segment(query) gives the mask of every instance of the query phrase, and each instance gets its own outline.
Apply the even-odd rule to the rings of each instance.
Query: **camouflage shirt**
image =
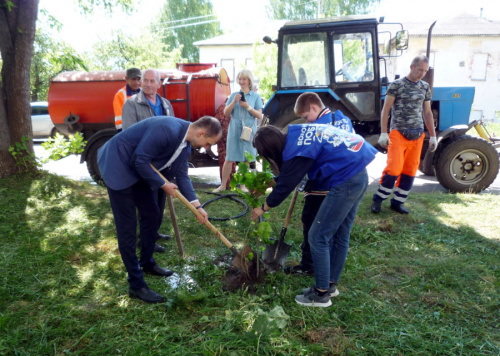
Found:
[[[422,112],[423,110],[423,102],[431,100],[431,93],[429,84],[424,81],[413,82],[405,77],[404,78],[396,80],[389,85],[386,94],[396,98],[391,110],[391,118],[390,129],[400,130],[407,129],[424,129]]]

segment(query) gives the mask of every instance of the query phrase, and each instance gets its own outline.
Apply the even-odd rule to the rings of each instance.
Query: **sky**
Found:
[[[112,16],[106,14],[102,11],[98,11],[92,16],[85,16],[80,13],[75,0],[40,0],[39,9],[44,8],[63,24],[63,30],[57,34],[53,34],[71,45],[79,52],[90,50],[93,43],[100,39],[109,39],[113,30],[123,29],[125,32],[145,28],[153,21],[165,2],[164,0],[136,0],[139,4],[137,11],[131,15],[127,15],[118,9],[114,11]],[[440,20],[456,16],[462,13],[466,13],[479,16],[482,7],[484,18],[500,20],[500,0],[381,0],[380,4],[371,15],[375,17],[385,16],[386,21],[423,20]],[[267,20],[265,6],[269,0],[211,0],[220,21],[221,28],[225,31],[235,31],[243,27],[259,26],[262,22]]]

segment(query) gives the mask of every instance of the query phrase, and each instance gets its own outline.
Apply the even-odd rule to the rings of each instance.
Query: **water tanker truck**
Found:
[[[279,31],[278,38],[273,40],[266,35],[263,42],[276,44],[278,48],[278,61],[277,84],[274,88],[274,94],[266,104],[263,111],[270,124],[285,129],[288,124],[305,122],[294,114],[293,107],[298,96],[305,91],[317,93],[325,104],[333,110],[339,109],[351,119],[356,132],[381,151],[385,150],[377,144],[380,133],[380,115],[389,81],[387,74],[387,63],[408,48],[409,35],[400,24],[379,22],[377,19],[359,16],[350,16],[286,22]],[[420,170],[427,175],[435,175],[442,186],[452,192],[478,192],[488,187],[496,178],[499,168],[499,156],[494,147],[500,144],[489,136],[480,122],[469,122],[475,87],[433,87],[433,95],[431,104],[438,141],[438,149],[434,152],[427,151],[429,136],[427,131],[421,158]],[[475,137],[465,134],[474,126],[481,137]],[[433,72],[432,68],[424,79],[432,86]],[[428,38],[427,57],[430,50],[431,25]]]
[[[125,71],[98,71],[94,72],[65,72],[58,75],[51,81],[48,98],[50,116],[54,124],[59,131],[67,135],[74,134],[79,131],[87,141],[85,149],[81,156],[81,163],[86,162],[88,170],[93,179],[98,182],[101,178],[97,164],[97,150],[106,142],[117,133],[114,122],[113,101],[114,96],[118,90],[125,86]],[[224,104],[230,93],[229,79],[225,70],[213,64],[189,63],[179,64],[175,70],[159,70],[163,84],[157,93],[171,102],[176,117],[193,122],[205,115],[214,116],[218,107]],[[191,151],[190,164],[195,167],[210,166],[219,166],[218,157],[210,150],[199,149]]]

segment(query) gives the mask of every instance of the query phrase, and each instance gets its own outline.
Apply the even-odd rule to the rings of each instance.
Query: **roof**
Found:
[[[253,45],[257,40],[262,42],[262,38],[267,35],[272,37],[276,37],[279,29],[282,27],[285,22],[283,19],[278,21],[269,21],[262,24],[259,23],[258,29],[254,27],[245,29],[204,40],[194,42],[194,45],[198,47],[207,46],[218,46]]]
[[[306,25],[319,25],[331,23],[342,22],[364,21],[368,20],[373,21],[377,21],[373,16],[365,15],[351,15],[347,16],[343,16],[331,17],[322,18],[307,20],[301,20],[289,21],[284,24],[285,27],[289,26]]]
[[[444,20],[438,20],[432,31],[432,36],[500,36],[500,21],[490,20],[485,18],[467,14],[463,14],[453,18]],[[433,21],[428,21],[425,23],[421,22],[402,21],[404,28],[408,30],[411,36],[427,36],[430,27]]]
[[[264,24],[260,25],[258,29],[254,28],[242,30],[235,32],[196,42],[193,44],[198,47],[207,46],[241,46],[252,45],[257,41],[262,41],[263,36],[268,35],[272,37],[277,35],[279,29],[284,26],[292,26],[304,24],[324,24],[328,22],[362,21],[371,20],[371,17],[363,15],[351,16],[323,18],[312,20],[287,21],[285,20],[275,21],[269,21]],[[437,21],[432,32],[432,36],[500,36],[500,21],[492,20],[468,14],[463,14],[450,19]],[[430,27],[433,21],[415,21],[408,20],[404,21],[395,21],[403,23],[404,29],[408,30],[411,36],[427,36]],[[386,18],[384,22],[391,23],[391,19]]]

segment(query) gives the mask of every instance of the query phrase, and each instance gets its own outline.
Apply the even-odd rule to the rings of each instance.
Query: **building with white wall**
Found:
[[[462,15],[446,21],[438,21],[432,31],[430,62],[435,71],[434,86],[474,86],[476,91],[470,120],[479,119],[486,121],[500,122],[500,21],[491,21],[481,17],[466,15]],[[279,29],[285,21],[269,21],[264,25],[244,31],[224,35],[194,43],[200,50],[200,62],[216,63],[226,69],[233,85],[236,74],[243,68],[253,69],[253,46],[256,41],[262,42],[263,36],[268,35],[274,39]],[[409,47],[402,56],[387,62],[387,74],[390,80],[394,79],[395,73],[404,76],[408,74],[411,61],[417,55],[426,53],[428,30],[433,21],[419,22],[406,22],[402,23],[409,32],[410,36]],[[385,22],[392,22],[388,18]]]
[[[200,49],[200,63],[216,63],[220,66],[226,69],[231,81],[231,91],[236,90],[233,85],[236,76],[239,71],[243,69],[248,69],[253,71],[254,67],[253,56],[253,45],[258,42],[263,43],[262,38],[267,35],[276,38],[279,29],[285,21],[269,21],[255,28],[251,28],[244,30],[219,36],[209,39],[195,42],[194,45]],[[258,84],[258,78],[256,80]]]
[[[438,87],[469,86],[475,86],[475,96],[470,120],[479,119],[492,122],[500,122],[500,21],[493,21],[470,15],[461,15],[455,18],[444,21],[437,21],[433,29],[430,50],[430,64],[434,69],[434,86]],[[388,73],[392,72],[403,76],[409,73],[411,60],[417,55],[426,54],[428,31],[432,21],[425,23],[402,23],[410,35],[409,47],[397,61]]]

